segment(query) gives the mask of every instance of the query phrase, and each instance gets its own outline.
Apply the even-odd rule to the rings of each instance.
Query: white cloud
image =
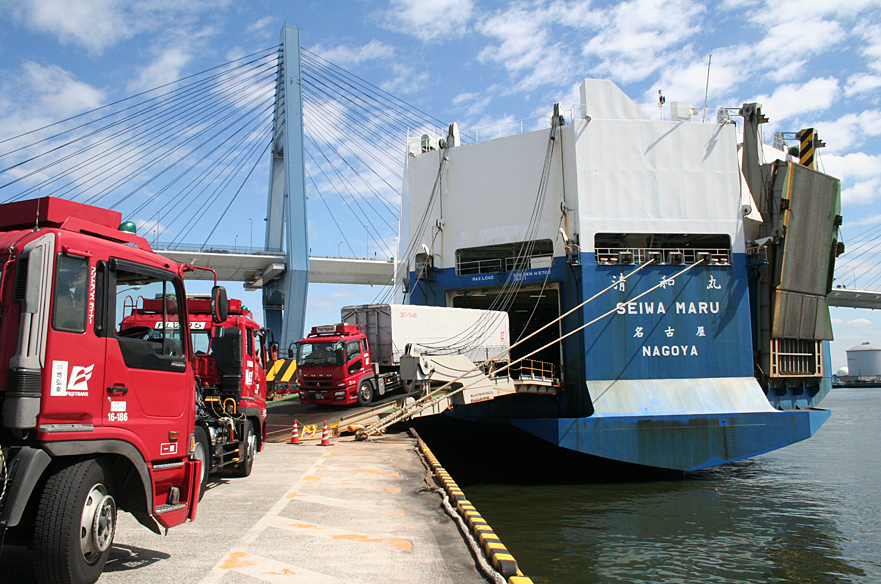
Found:
[[[498,63],[515,77],[514,85],[521,91],[569,78],[576,71],[587,76],[608,75],[617,81],[626,83],[640,81],[682,59],[690,57],[690,49],[682,44],[699,31],[696,18],[704,11],[703,6],[686,1],[634,0],[603,9],[593,9],[587,0],[571,1],[519,3],[479,19],[475,29],[493,41],[478,53],[479,61]],[[580,47],[564,40],[567,33],[574,33],[579,38],[588,38]]]
[[[843,181],[849,179],[860,179],[864,180],[881,176],[881,155],[873,155],[862,152],[856,152],[843,155],[823,155],[821,150],[821,159],[829,174],[841,178]]]
[[[844,155],[826,154],[821,153],[820,161],[822,170],[833,176],[840,178],[843,185],[851,185],[842,189],[842,205],[862,205],[869,204],[881,198],[881,155],[873,155],[862,152],[855,152]]]
[[[581,29],[600,26],[599,14],[589,11],[589,2],[555,3],[549,6],[538,2],[532,5],[517,4],[508,9],[483,17],[476,26],[479,33],[495,41],[478,52],[479,62],[501,64],[508,72],[516,77],[512,85],[516,91],[530,90],[540,85],[549,84],[569,76],[576,70],[584,70],[584,66],[580,64],[570,48],[562,41],[556,41],[560,29]]]
[[[155,241],[159,237],[163,235],[167,232],[167,227],[154,217],[150,219],[135,219],[134,222],[138,230],[139,235],[146,238],[151,241]]]
[[[881,87],[881,76],[877,75],[872,75],[864,73],[858,73],[848,78],[845,90],[845,96],[850,97],[862,93],[873,91]]]
[[[129,25],[126,8],[117,0],[21,0],[14,3],[16,13],[34,29],[57,36],[63,44],[79,44],[93,52],[99,52],[107,47],[136,34],[136,28]]]
[[[870,67],[877,71],[881,71],[881,25],[866,25],[864,24],[857,27],[854,32],[866,43],[860,52],[867,59]]]
[[[104,92],[87,84],[75,79],[71,73],[56,65],[45,66],[32,62],[26,62],[23,66],[23,75],[17,80],[21,85],[18,90],[25,90],[32,98],[24,103],[35,106],[33,111],[50,118],[59,119],[100,106],[105,98]]]
[[[272,24],[277,21],[274,17],[269,16],[260,19],[250,25],[246,28],[246,32],[251,34],[256,33],[261,33],[265,32],[266,28]]]
[[[414,94],[424,90],[427,86],[430,80],[430,76],[428,72],[424,70],[418,70],[406,64],[395,62],[392,67],[394,77],[387,80],[380,84],[380,88],[389,93],[394,94]]]
[[[804,70],[807,60],[805,59],[797,59],[793,58],[793,59],[777,68],[771,70],[768,74],[768,78],[776,82],[780,82],[789,81],[797,78]]]
[[[814,125],[823,141],[828,145],[827,151],[833,153],[851,151],[863,144],[867,137],[881,136],[881,110],[876,109],[855,113],[845,114],[836,120],[829,122],[819,122]]]
[[[804,113],[822,111],[829,108],[839,93],[838,80],[833,77],[826,78],[814,78],[802,84],[789,84],[778,86],[771,96],[763,95],[747,101],[761,103],[766,114],[773,117],[775,121],[786,120]]]
[[[850,226],[871,225],[881,223],[881,215],[872,215],[874,216],[867,217],[854,221],[849,221],[846,223]]]
[[[874,323],[867,319],[863,318],[854,319],[850,320],[845,320],[837,318],[832,318],[832,325],[846,325],[858,327],[868,326],[872,326]]]
[[[779,62],[785,63],[790,59],[796,59],[805,55],[828,51],[831,47],[844,39],[845,35],[844,29],[839,22],[822,20],[817,19],[815,13],[801,12],[792,20],[778,19],[775,9],[774,19],[776,23],[769,27],[765,36],[756,46],[757,55],[773,55],[775,69]]]
[[[842,201],[842,205],[869,204],[874,202],[881,194],[881,179],[876,179],[865,181],[856,182],[852,187],[842,190],[841,197]]]
[[[664,68],[685,54],[682,47],[677,46],[699,32],[698,18],[706,9],[700,4],[678,0],[663,2],[659,0],[635,0],[616,5],[603,13],[604,27],[582,47],[582,54],[587,57],[597,57],[602,61],[596,69],[626,83],[645,79],[655,72]]]
[[[460,109],[460,123],[467,123],[464,119],[472,119],[482,115],[488,108],[492,102],[496,91],[501,88],[493,86],[484,91],[480,92],[463,93],[455,96],[452,101],[452,105]]]
[[[151,64],[139,71],[137,79],[130,83],[128,87],[129,91],[141,91],[155,88],[178,79],[182,77],[181,70],[191,61],[192,56],[188,48],[183,45],[167,47]]]
[[[374,39],[363,45],[359,46],[353,46],[339,45],[330,47],[322,45],[316,45],[309,49],[313,53],[339,66],[351,66],[358,65],[366,61],[375,60],[393,59],[395,51],[393,47],[385,43]]]
[[[464,33],[472,17],[474,8],[472,0],[392,0],[388,9],[383,15],[386,27],[391,29],[410,34],[424,41],[432,41],[436,39],[460,35]]]
[[[196,17],[216,13],[229,4],[231,0],[188,0],[184,2],[167,0],[7,0],[10,13],[33,29],[57,37],[62,44],[80,45],[96,55],[108,48],[145,32],[163,30],[173,26],[194,25]]]

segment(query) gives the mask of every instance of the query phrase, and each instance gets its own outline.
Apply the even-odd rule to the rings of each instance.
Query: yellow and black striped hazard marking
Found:
[[[441,483],[451,502],[468,526],[471,533],[482,549],[487,559],[498,572],[507,580],[508,584],[532,584],[532,580],[520,571],[516,561],[488,524],[467,499],[462,491],[426,445],[420,441],[420,448],[435,475],[439,478]]]
[[[811,168],[815,168],[815,132],[813,128],[808,128],[797,131],[797,137],[800,143],[799,160],[802,165]]]
[[[274,362],[272,367],[267,373],[266,378],[267,382],[289,382],[295,373],[297,368],[295,359],[279,359]]]

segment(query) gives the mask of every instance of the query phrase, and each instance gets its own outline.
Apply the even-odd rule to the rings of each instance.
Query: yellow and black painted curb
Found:
[[[417,437],[418,444],[421,451],[435,475],[440,481],[452,504],[468,526],[473,537],[477,540],[487,559],[495,569],[507,580],[508,584],[532,584],[531,578],[524,576],[519,569],[516,561],[488,524],[467,499],[462,491],[449,474],[442,466],[424,442]]]

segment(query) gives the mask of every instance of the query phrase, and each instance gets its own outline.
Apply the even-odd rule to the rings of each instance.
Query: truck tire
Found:
[[[98,580],[109,555],[116,527],[117,511],[113,495],[112,476],[104,466],[94,459],[72,462],[51,470],[47,481],[41,493],[37,508],[33,541],[36,558],[35,565],[36,581],[41,584],[92,584]]]
[[[245,422],[243,436],[240,446],[240,460],[233,469],[233,475],[239,477],[246,477],[250,475],[256,453],[257,445],[257,437],[254,431],[252,421],[248,418]]]
[[[374,393],[373,387],[370,381],[364,379],[359,385],[357,397],[359,405],[363,407],[369,405],[373,401]]]
[[[195,442],[193,458],[202,461],[202,471],[199,489],[199,495],[198,500],[201,501],[207,489],[208,477],[211,470],[211,452],[206,432],[201,426],[196,426],[194,433]]]

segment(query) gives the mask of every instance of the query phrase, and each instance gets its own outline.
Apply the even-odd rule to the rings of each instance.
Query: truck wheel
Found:
[[[35,576],[39,584],[93,584],[100,577],[109,554],[116,528],[117,513],[110,473],[97,460],[81,460],[58,468],[51,472],[38,501],[33,542],[36,555]]]
[[[208,478],[211,468],[211,452],[207,436],[205,430],[200,426],[196,426],[194,434],[195,440],[195,444],[193,458],[202,461],[202,471],[199,490],[199,501],[201,501],[207,489]]]
[[[360,406],[366,406],[370,404],[373,400],[374,392],[372,384],[368,381],[364,379],[359,386],[357,396],[358,402]]]
[[[250,475],[256,453],[257,445],[257,437],[254,431],[252,421],[249,419],[245,421],[243,437],[240,447],[240,460],[235,467],[233,471],[234,476],[241,477],[246,477]]]

